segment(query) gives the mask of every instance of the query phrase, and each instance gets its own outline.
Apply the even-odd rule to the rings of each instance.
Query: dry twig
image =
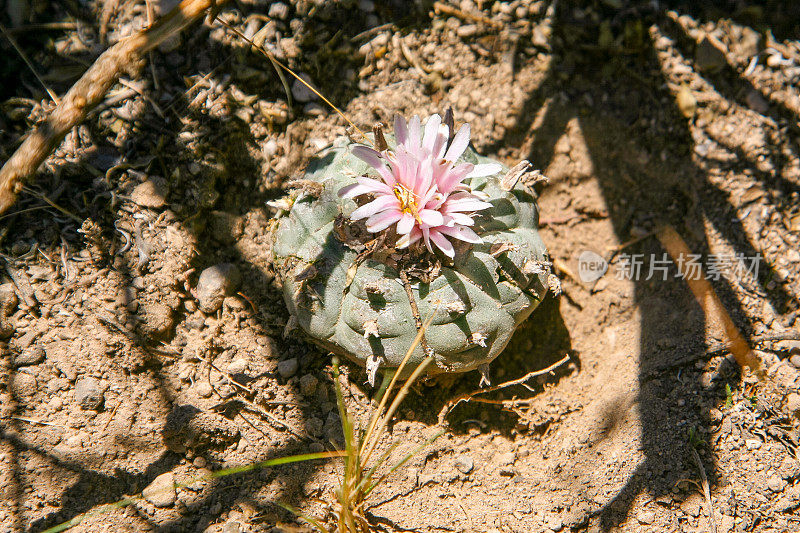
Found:
[[[568,354],[558,361],[543,369],[531,372],[519,378],[499,384],[494,386],[488,387],[460,395],[448,401],[441,410],[439,416],[440,424],[444,418],[455,406],[464,401],[468,401],[478,395],[498,390],[516,385],[524,385],[526,381],[534,377],[549,374],[570,360],[570,355]]]
[[[748,367],[760,377],[764,373],[758,358],[753,352],[748,343],[734,323],[709,281],[705,277],[701,276],[696,279],[686,275],[685,265],[677,259],[682,256],[687,258],[690,253],[689,247],[676,231],[670,226],[665,226],[658,229],[656,233],[659,240],[685,278],[690,289],[709,321],[717,321],[721,324],[730,343],[728,349],[735,358],[740,367]]]
[[[708,515],[711,528],[711,533],[717,533],[716,521],[714,515],[714,511],[711,498],[709,484],[706,473],[699,455],[694,446],[691,446],[692,455],[697,467],[698,467],[701,477],[702,482],[701,487],[703,491],[706,502]]]
[[[120,41],[104,52],[67,93],[46,120],[33,131],[0,170],[0,214],[6,212],[14,203],[23,185],[23,181],[33,174],[40,165],[59,144],[70,130],[84,120],[88,112],[101,102],[107,92],[122,74],[135,76],[142,66],[145,55],[167,39],[204,15],[209,9],[221,4],[227,0],[184,0],[153,26]]]
[[[445,14],[454,16],[467,21],[485,24],[495,29],[502,29],[503,25],[500,23],[482,15],[474,14],[438,1],[434,3],[433,7],[436,14]]]

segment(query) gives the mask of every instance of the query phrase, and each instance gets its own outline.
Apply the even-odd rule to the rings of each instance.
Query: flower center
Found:
[[[422,223],[418,210],[416,195],[410,190],[403,186],[398,184],[393,189],[394,194],[400,203],[400,208],[403,212],[411,214],[417,222]]]

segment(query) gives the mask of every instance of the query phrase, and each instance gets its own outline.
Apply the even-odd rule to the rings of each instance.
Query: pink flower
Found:
[[[408,123],[400,116],[395,117],[394,129],[397,144],[395,152],[388,150],[380,152],[366,146],[359,145],[352,148],[352,153],[375,169],[381,180],[359,177],[357,183],[342,188],[339,192],[340,197],[351,198],[370,193],[374,199],[353,211],[351,220],[365,219],[368,231],[376,233],[393,226],[399,237],[395,247],[405,248],[422,239],[429,252],[433,253],[432,244],[450,258],[454,257],[454,247],[448,239],[453,238],[472,243],[482,243],[481,239],[471,228],[475,212],[489,208],[491,204],[481,200],[464,182],[466,178],[487,176],[500,172],[500,164],[485,164],[455,163],[468,146],[470,130],[469,125],[463,124],[448,147],[449,129],[438,114],[430,115],[423,128],[417,115]]]

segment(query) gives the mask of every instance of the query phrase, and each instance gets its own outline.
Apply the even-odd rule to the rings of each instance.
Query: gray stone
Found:
[[[41,363],[46,358],[45,350],[39,346],[33,346],[24,350],[14,358],[14,367],[20,367],[34,365]]]
[[[142,492],[144,499],[156,507],[169,507],[173,505],[177,498],[175,487],[175,482],[174,475],[170,472],[166,472],[156,477]]]
[[[454,464],[455,468],[459,471],[464,474],[469,474],[473,470],[474,466],[474,461],[470,456],[466,455],[461,455],[456,458]]]
[[[748,106],[753,110],[761,114],[766,114],[769,109],[769,104],[766,99],[762,96],[760,92],[755,89],[750,89],[747,93],[745,97]]]
[[[225,296],[229,296],[235,293],[241,282],[241,274],[239,270],[235,265],[227,263],[223,263],[204,269],[199,278],[195,293],[200,310],[206,313],[213,313],[221,308]]]
[[[277,363],[277,371],[281,376],[285,378],[289,378],[295,375],[299,367],[299,363],[297,358],[291,358]]]
[[[303,83],[299,80],[295,79],[291,87],[292,96],[293,96],[295,100],[301,103],[307,103],[318,98],[316,94]],[[309,75],[304,73],[298,75],[310,85],[314,86]]]
[[[306,420],[305,424],[305,428],[308,434],[315,437],[318,437],[322,435],[324,430],[324,422],[320,418],[312,416]]]
[[[158,208],[166,205],[166,198],[168,190],[166,181],[163,177],[154,176],[136,186],[131,193],[131,198],[133,202],[140,206],[150,208]]]
[[[74,395],[77,402],[82,409],[89,410],[100,410],[104,402],[104,393],[98,380],[92,377],[82,377],[75,382]]]

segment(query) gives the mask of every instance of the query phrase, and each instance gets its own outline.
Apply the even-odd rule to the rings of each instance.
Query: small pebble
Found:
[[[641,511],[637,513],[636,517],[638,521],[642,524],[648,525],[653,523],[655,519],[655,511],[645,510],[647,511]]]
[[[207,465],[207,461],[204,457],[200,456],[196,456],[192,462],[192,464],[197,468],[205,468]]]
[[[242,526],[240,522],[233,520],[225,523],[222,528],[221,533],[241,533],[242,529]]]
[[[494,456],[494,461],[498,464],[504,466],[513,464],[516,458],[515,453],[513,452],[508,452],[504,453],[500,453]]]
[[[466,455],[461,455],[456,458],[454,465],[457,470],[464,474],[468,474],[473,470],[474,466],[474,461],[470,456]]]
[[[167,183],[165,179],[157,176],[154,176],[136,186],[131,193],[131,200],[138,205],[149,208],[158,208],[165,205],[168,188]]]
[[[771,491],[776,492],[782,492],[786,486],[787,482],[777,475],[772,475],[767,481],[767,486]]]
[[[297,102],[303,103],[307,103],[318,98],[316,94],[303,83],[295,78],[291,88],[292,95]],[[304,73],[300,73],[299,76],[309,84],[314,86],[309,75]]]
[[[81,408],[87,410],[99,410],[102,406],[104,402],[104,394],[102,389],[98,380],[92,377],[83,377],[76,380],[74,391],[75,399]]]
[[[310,374],[306,374],[300,378],[299,384],[301,393],[305,396],[310,396],[314,394],[316,390],[318,382],[317,378]]]
[[[285,4],[281,2],[276,2],[271,4],[269,8],[268,15],[270,18],[284,20],[288,17],[289,13],[289,7]]]
[[[45,358],[45,350],[41,347],[35,345],[24,350],[14,358],[14,367],[20,367],[34,365],[41,363]]]
[[[247,370],[248,364],[247,360],[241,358],[237,358],[230,362],[227,367],[227,371],[231,374],[239,374],[243,373]]]
[[[790,412],[795,413],[800,412],[800,394],[796,393],[791,393],[787,395],[786,404],[787,408]]]
[[[761,440],[757,439],[746,439],[745,442],[746,447],[750,450],[755,450],[760,448],[762,444]]]
[[[209,382],[204,380],[195,383],[195,389],[198,395],[203,398],[207,398],[211,396],[213,392],[213,390]]]
[[[295,375],[299,368],[299,364],[297,358],[291,358],[277,363],[277,372],[284,378],[289,378]]]
[[[235,265],[227,263],[222,263],[205,269],[200,275],[196,289],[196,295],[200,310],[206,313],[213,313],[220,309],[225,297],[234,294],[241,282],[241,274],[239,270]]]
[[[456,32],[458,36],[463,38],[472,36],[477,33],[478,29],[477,25],[471,24],[467,25],[463,25],[458,28]]]
[[[270,139],[263,145],[262,150],[262,154],[268,159],[275,155],[278,150],[278,144],[276,140]]]
[[[156,477],[142,492],[144,499],[156,507],[171,507],[175,502],[177,497],[174,484],[175,484],[174,476],[171,472],[167,472]]]
[[[27,397],[32,396],[36,393],[38,386],[35,376],[24,372],[18,372],[12,375],[11,384],[13,392],[20,396]]]

